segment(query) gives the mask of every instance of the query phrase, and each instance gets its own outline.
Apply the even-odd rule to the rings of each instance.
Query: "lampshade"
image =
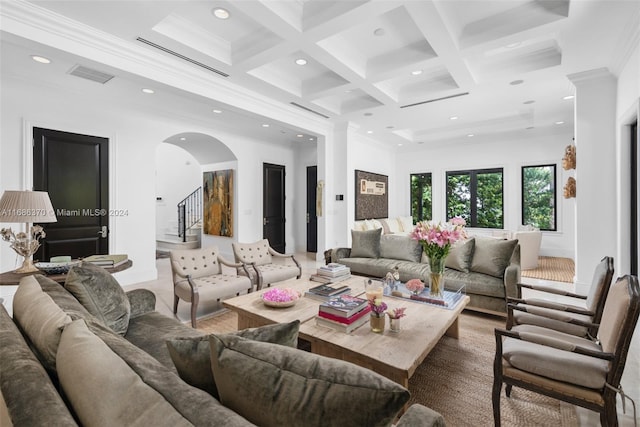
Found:
[[[5,191],[0,200],[0,222],[7,223],[45,223],[57,221],[48,193],[41,191]]]

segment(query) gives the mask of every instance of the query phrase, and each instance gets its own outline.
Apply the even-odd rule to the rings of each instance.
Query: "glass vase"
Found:
[[[398,318],[390,318],[390,332],[396,333],[400,332],[400,324],[401,326],[400,320],[402,319]]]
[[[444,278],[445,263],[446,257],[440,258],[434,257],[429,259],[430,269],[430,296],[436,298],[443,298],[444,286],[445,279]]]
[[[385,318],[382,314],[379,318],[376,314],[371,314],[370,317],[370,325],[372,332],[378,333],[382,333],[384,331],[385,325]]]

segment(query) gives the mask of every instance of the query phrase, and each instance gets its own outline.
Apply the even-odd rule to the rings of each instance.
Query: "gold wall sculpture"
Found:
[[[569,177],[563,189],[564,198],[575,198],[576,196],[576,182],[575,178],[571,177]]]
[[[562,166],[564,170],[576,169],[576,149],[575,145],[568,145],[565,149],[564,156],[562,159]]]

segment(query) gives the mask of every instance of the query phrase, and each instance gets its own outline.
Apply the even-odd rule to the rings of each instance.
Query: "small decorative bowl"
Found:
[[[277,308],[281,308],[290,307],[296,304],[300,298],[300,294],[299,292],[289,288],[282,289],[278,288],[272,288],[263,293],[261,297],[263,302],[265,306]]]
[[[58,274],[66,274],[72,266],[76,265],[80,263],[80,261],[72,261],[70,262],[64,262],[60,263],[56,262],[55,263],[47,262],[39,262],[34,264],[36,268],[47,274],[51,275]]]

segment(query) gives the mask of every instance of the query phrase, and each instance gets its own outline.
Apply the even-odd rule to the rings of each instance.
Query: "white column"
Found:
[[[575,139],[577,164],[575,174],[576,183],[575,226],[576,290],[581,293],[588,292],[595,267],[604,256],[615,256],[617,247],[616,182],[616,78],[606,69],[602,68],[569,75],[568,77],[576,87],[575,108]]]

